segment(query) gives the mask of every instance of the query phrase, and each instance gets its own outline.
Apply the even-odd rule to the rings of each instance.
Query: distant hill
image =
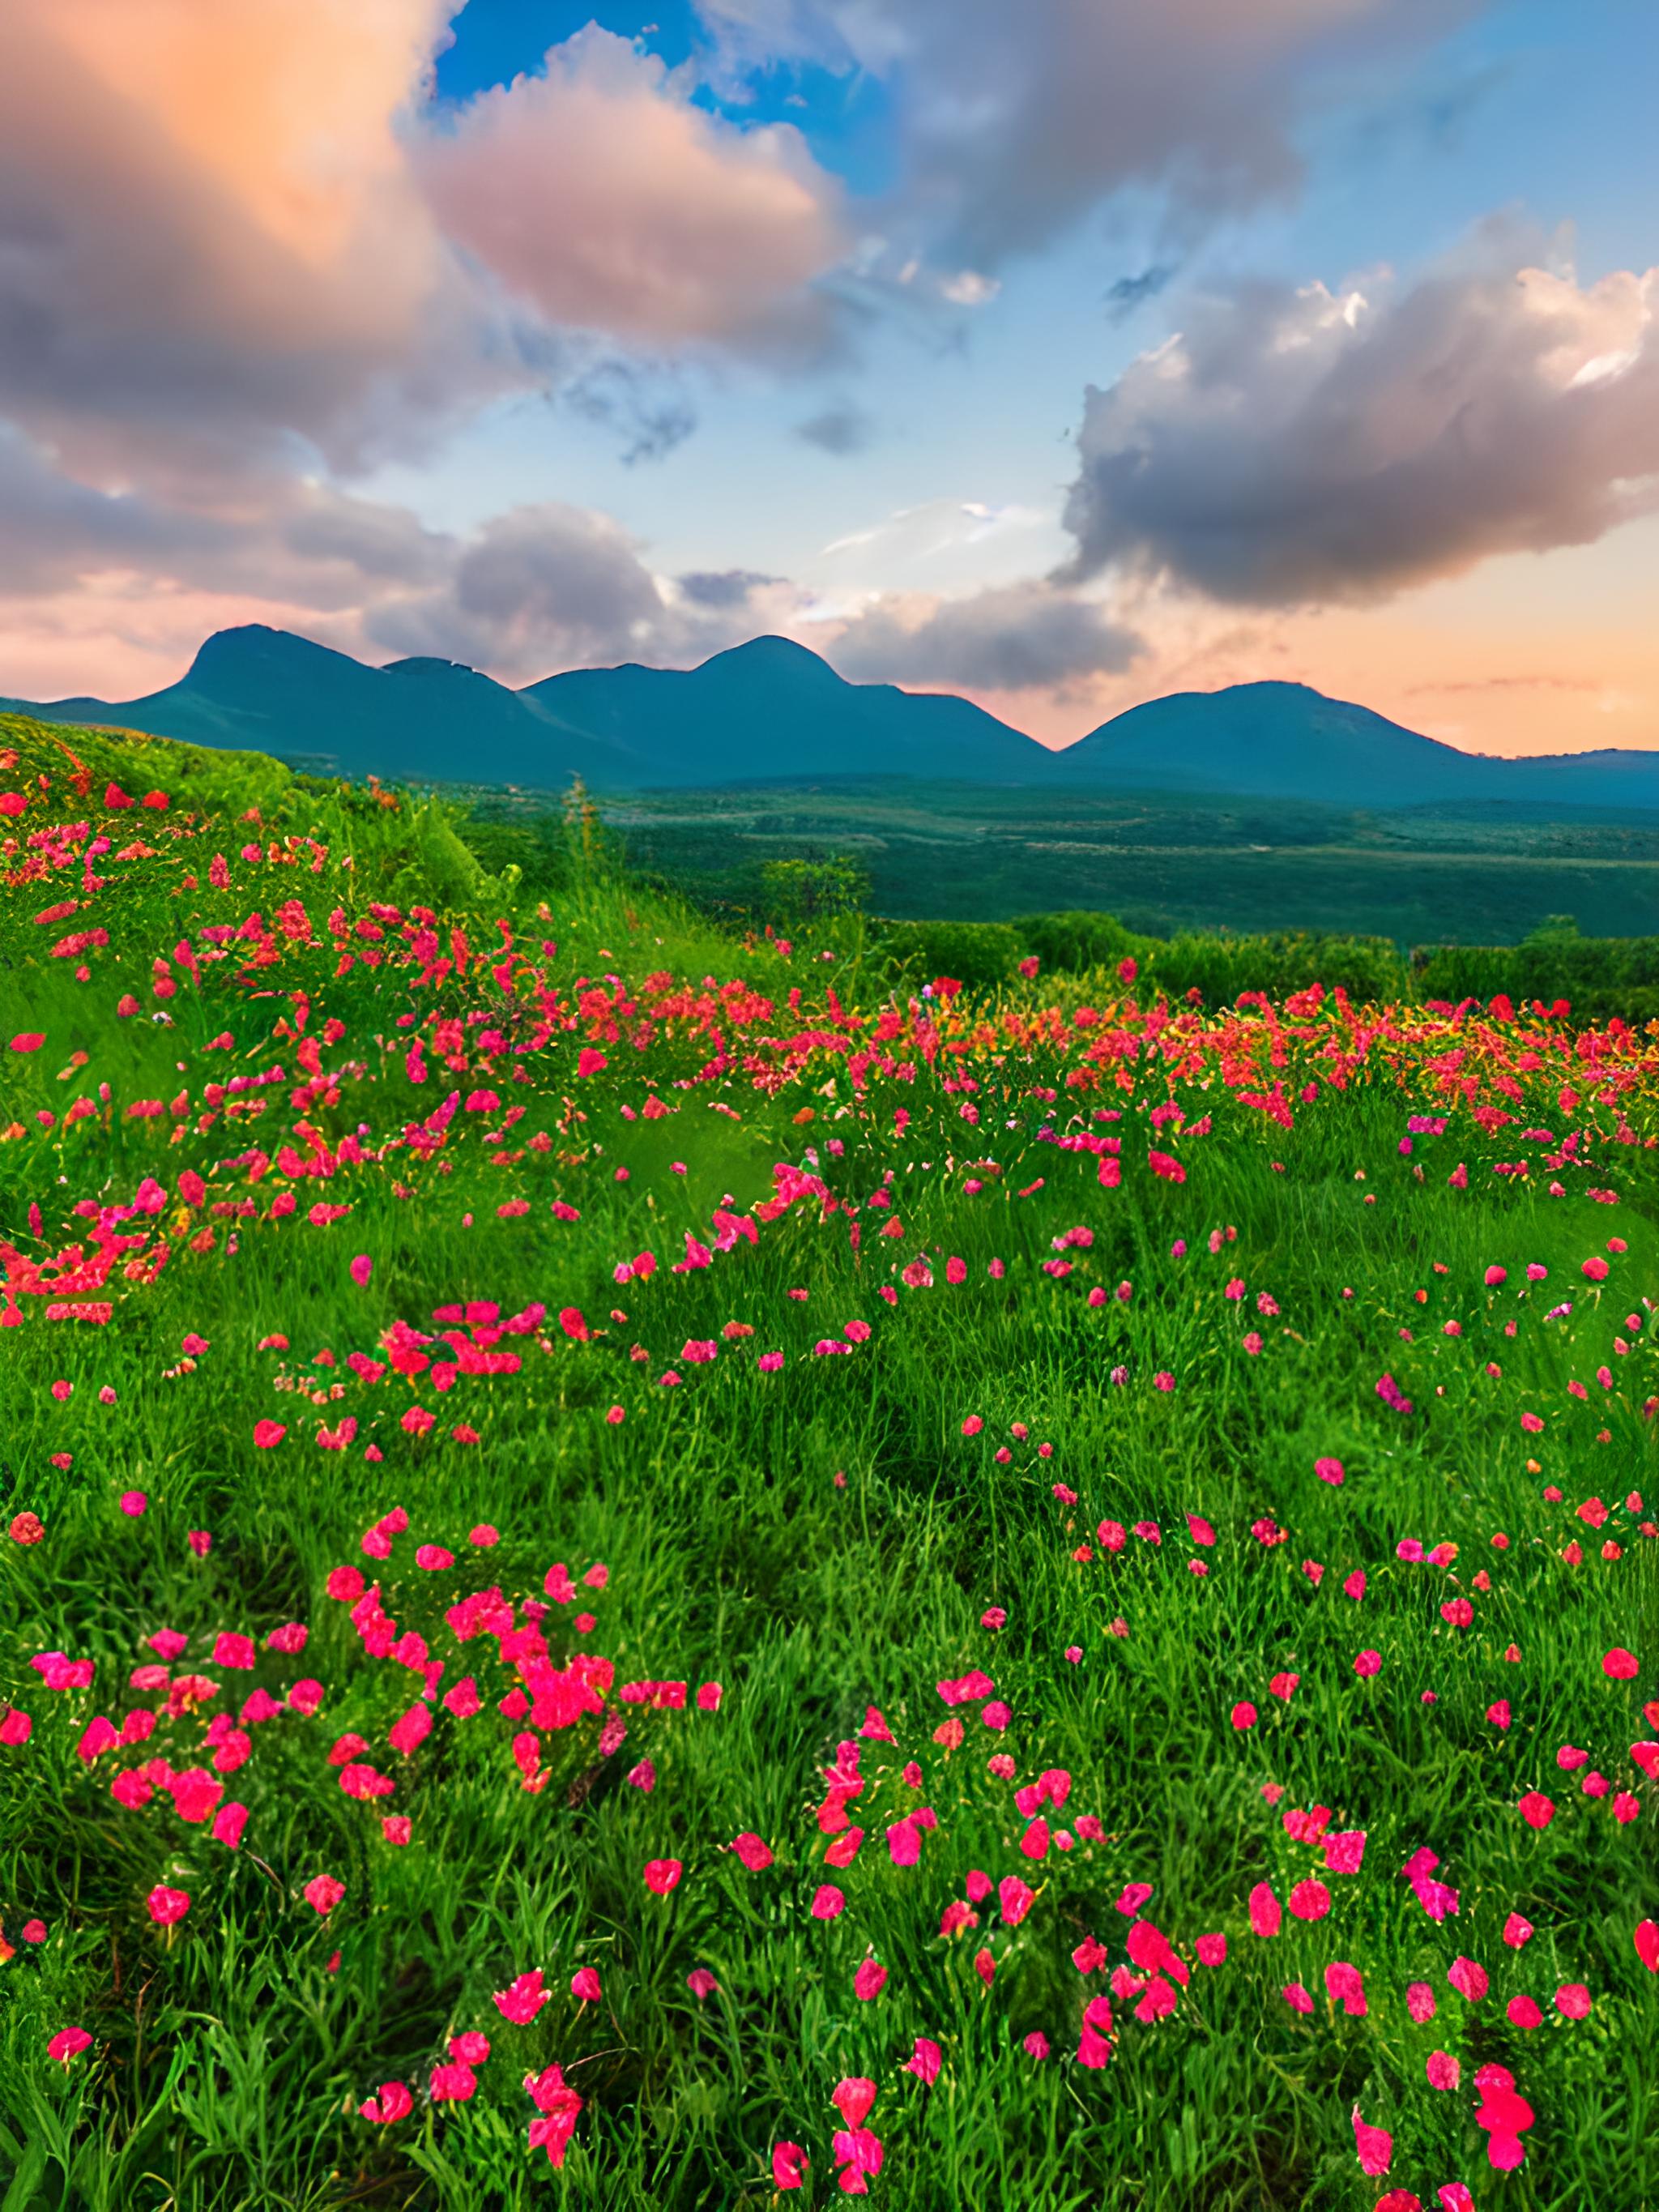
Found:
[[[1023,781],[1048,770],[1046,750],[970,702],[951,696],[914,696],[890,685],[851,685],[810,650],[777,637],[761,637],[683,672],[632,665],[555,676],[517,692],[468,667],[432,658],[407,659],[379,669],[283,631],[251,624],[210,636],[180,682],[137,701],[6,702],[45,720],[111,724],[207,744],[252,749],[353,774],[562,787],[577,773],[599,790],[885,774],[999,783]]]
[[[1137,788],[1302,799],[1336,806],[1374,809],[1486,801],[1595,808],[1659,807],[1659,751],[1607,750],[1514,760],[1471,754],[1414,732],[1362,706],[1334,700],[1301,684],[1264,681],[1211,693],[1185,692],[1141,703],[1109,720],[1056,757],[1060,773],[1094,789]]]
[[[376,668],[283,631],[252,624],[210,636],[180,682],[141,699],[2,702],[51,721],[108,723],[212,744],[253,749],[349,775],[561,787],[578,774],[599,792],[891,775],[973,783],[1232,795],[1374,809],[1496,802],[1562,810],[1659,808],[1659,751],[1609,750],[1513,761],[1468,754],[1302,684],[1267,682],[1170,696],[1130,708],[1057,755],[963,698],[848,683],[808,648],[776,636],[760,637],[685,672],[631,665],[562,673],[516,691],[458,663],[419,657]]]
[[[578,772],[597,785],[638,783],[638,775],[615,747],[561,726],[544,708],[477,672],[438,659],[406,659],[379,670],[289,633],[258,624],[219,631],[204,643],[184,678],[161,691],[126,702],[76,697],[41,705],[9,702],[46,720],[112,724],[204,744],[254,750],[356,775],[374,773],[409,779],[542,781],[556,787]]]

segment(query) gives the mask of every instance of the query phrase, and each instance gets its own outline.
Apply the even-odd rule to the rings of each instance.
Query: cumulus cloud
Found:
[[[811,307],[806,288],[845,251],[836,189],[791,126],[739,129],[682,97],[661,60],[592,26],[547,54],[544,73],[479,94],[445,133],[424,139],[417,159],[425,189],[445,228],[512,290],[553,321],[659,344],[761,334]]]
[[[693,572],[671,580],[652,570],[639,544],[610,517],[556,501],[523,506],[492,520],[457,547],[439,579],[423,591],[388,595],[370,605],[363,623],[370,643],[398,654],[432,654],[467,663],[514,681],[530,681],[562,669],[638,660],[655,665],[689,666],[734,643],[787,623],[802,604],[801,595],[785,580],[744,570]]]
[[[560,334],[588,330],[643,345],[814,345],[826,337],[829,313],[810,287],[843,251],[838,191],[792,128],[740,128],[692,104],[695,83],[592,27],[549,52],[542,73],[487,92],[441,118],[428,99],[431,65],[458,0],[9,0],[0,81],[0,410],[105,477],[228,472],[295,459],[296,440],[348,470],[405,451],[501,389],[537,386],[568,368]],[[644,451],[684,433],[684,405],[643,427]]]
[[[445,258],[409,173],[394,123],[421,81],[448,9],[434,0],[289,0],[279,9],[258,0],[10,0],[0,81],[0,407],[52,439],[77,463],[148,473],[184,459],[237,468],[297,433],[343,458],[362,451],[398,412],[393,386],[413,404],[422,379],[456,373],[437,347],[446,286]]]
[[[963,598],[895,607],[879,602],[849,620],[828,651],[837,669],[851,680],[984,691],[1064,690],[1085,678],[1123,670],[1138,653],[1141,641],[1092,601],[1034,582],[987,589]]]
[[[184,504],[141,489],[114,494],[68,474],[13,427],[0,426],[0,596],[29,605],[93,579],[125,579],[129,588],[178,588],[257,598],[329,612],[356,605],[379,591],[430,586],[451,563],[453,540],[426,529],[408,509],[348,495],[327,485],[280,477],[258,483],[256,495]]]
[[[555,501],[515,508],[488,523],[461,551],[450,574],[428,595],[392,601],[371,611],[366,626],[372,639],[402,653],[429,653],[491,668],[539,662],[538,674],[554,665],[591,665],[635,657],[665,614],[662,595],[629,537],[610,518]]]
[[[1079,443],[1081,467],[1064,514],[1078,550],[1064,574],[1073,580],[1110,568],[1165,577],[1220,600],[1264,605],[1372,601],[1433,578],[1458,574],[1489,556],[1586,544],[1659,505],[1659,270],[1616,272],[1582,287],[1569,271],[1539,265],[1542,243],[1498,225],[1456,258],[1404,288],[1382,275],[1343,290],[1249,284],[1196,307],[1180,336],[1139,359],[1111,388],[1089,391]]]
[[[886,85],[898,108],[902,175],[891,199],[896,226],[924,234],[940,267],[983,272],[1051,239],[1117,189],[1142,185],[1167,196],[1178,226],[1237,210],[1292,188],[1301,172],[1290,133],[1310,74],[1376,58],[1444,35],[1474,0],[702,0],[735,73],[783,55],[872,76]]]

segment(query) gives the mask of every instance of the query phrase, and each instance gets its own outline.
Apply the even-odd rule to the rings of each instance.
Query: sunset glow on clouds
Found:
[[[374,659],[436,651],[523,683],[564,666],[634,658],[684,665],[769,629],[809,642],[854,678],[963,690],[1051,743],[1158,691],[1290,674],[1477,750],[1659,744],[1659,653],[1647,615],[1659,540],[1659,194],[1637,91],[1659,33],[1592,3],[1568,30],[1542,1],[1231,0],[706,0],[651,12],[502,0],[14,0],[0,30],[0,694],[127,697],[173,680],[210,629],[264,619]]]

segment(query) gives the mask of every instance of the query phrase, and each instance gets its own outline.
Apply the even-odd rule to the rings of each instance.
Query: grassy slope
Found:
[[[672,908],[571,866],[550,913],[514,915],[435,811],[415,818],[312,789],[266,766],[97,739],[81,750],[137,792],[174,796],[150,856],[103,862],[92,981],[40,957],[81,870],[6,892],[9,1028],[46,1034],[4,1060],[0,1230],[17,1262],[58,1252],[85,1196],[128,1203],[147,1175],[172,1256],[153,1285],[114,1276],[106,1326],[46,1318],[0,1337],[9,1512],[38,1513],[33,1546],[1,1542],[0,1687],[35,1716],[27,1747],[1,1751],[0,1895],[13,1942],[31,1914],[49,1931],[0,1971],[0,2174],[9,2208],[770,2203],[770,2147],[794,2140],[833,2196],[831,2087],[846,2074],[878,2082],[876,2196],[908,2207],[1372,2205],[1350,2108],[1394,2135],[1393,2184],[1463,2179],[1484,2205],[1627,2206],[1657,2108],[1658,1984],[1630,1942],[1658,1899],[1648,1824],[1619,1822],[1556,1768],[1559,1743],[1588,1748],[1616,1790],[1659,1662],[1656,1549],[1626,1492],[1655,1486],[1646,1333],[1611,1340],[1656,1270],[1653,1156],[1614,1143],[1547,1197],[1543,1148],[1456,1111],[1400,1152],[1406,1114],[1437,1099],[1423,1061],[1446,1039],[1376,1048],[1284,1129],[1217,1081],[1195,1024],[1190,1083],[1157,1051],[1099,1095],[1126,1112],[1122,1188],[1037,1131],[1085,1041],[1007,1047],[948,1093],[820,1052],[774,1092],[761,1038],[828,1017],[805,957],[721,945]],[[388,963],[338,976],[325,916],[374,898],[481,908],[568,1001],[576,977],[734,975],[775,1001],[745,1033],[754,1060],[687,1090],[713,1048],[694,1014],[605,1045],[608,1066],[575,1073],[579,1031],[509,1055],[478,1033],[507,1018],[487,967],[424,989]],[[163,1801],[118,1811],[74,1748],[88,1717],[146,1702],[120,1688],[164,1622],[193,1641],[181,1665],[251,1686],[327,1686],[322,1712],[254,1726],[228,1785],[252,1808],[235,1853]],[[591,1645],[620,1681],[719,1680],[718,1713],[618,1707],[624,1748],[599,1759],[596,1717],[543,1732],[548,1782],[527,1792],[492,1701],[509,1685],[487,1638],[456,1646],[443,1607],[492,1582],[533,1599],[554,1561],[611,1570],[586,1637],[556,1606],[544,1625],[560,1658]],[[1103,2070],[1073,2063],[1085,1993],[1068,1954],[1092,1931],[1121,1965],[1128,1921],[1113,1908],[1129,1881],[1152,1885],[1147,1913],[1192,1958],[1192,1938],[1224,1930],[1230,1956],[1194,1973],[1172,2018],[1116,2027]],[[418,1678],[375,1660],[322,1583],[341,1562],[368,1570],[485,1708],[404,1760],[386,1734]],[[488,1300],[544,1316],[513,1374],[359,1383],[344,1364],[390,1326]],[[317,945],[156,1000],[152,957],[301,897]],[[1283,1896],[1320,1856],[1279,1815],[1317,1802],[1370,1839],[1327,1919],[1252,1936],[1254,1883]],[[739,1213],[781,1160],[863,1207],[860,1257],[844,1213],[805,1203],[708,1267],[673,1272],[728,1194]],[[370,1150],[430,1113],[449,1090],[495,1091],[441,1148],[302,1178],[280,1162],[301,1124]],[[897,1742],[866,1740],[861,1853],[824,1868],[821,1774],[874,1702]],[[1483,2059],[1516,2072],[1538,2116],[1521,2173],[1490,2172],[1470,2078]],[[1027,1859],[1008,1779],[1071,1777],[1100,1839]],[[560,2062],[586,2100],[562,2183],[525,2142],[529,2068]],[[239,816],[257,790],[261,835],[315,835],[321,872],[234,857],[251,825],[185,825],[185,802]],[[937,1932],[980,1868],[1038,1887],[1030,1917]],[[1012,1711],[946,1747],[936,1683],[982,1667]],[[495,2046],[466,2103],[422,2094],[447,2035],[482,2027]],[[1174,1185],[1147,1173],[1145,1109],[1174,1090],[1209,1135],[1158,1134],[1188,1164]],[[459,1066],[404,1063],[435,1004],[483,1014]],[[1601,1137],[1654,1128],[1654,1072],[1571,1119]],[[252,1674],[208,1663],[219,1630],[311,1626]],[[345,1730],[396,1784],[392,1797],[353,1802],[325,1760]],[[1438,1925],[1397,1870],[1430,1844],[1462,1895]],[[540,1965],[553,2001],[531,2027],[503,2022],[489,1993]],[[298,1038],[276,1033],[306,1005],[331,1082],[295,1106]],[[204,1127],[208,1083],[283,1066],[285,1079]],[[96,1689],[52,1693],[27,1668],[58,1650],[97,1659]],[[1321,1016],[1288,1043],[1291,1095],[1346,1032]],[[410,2119],[380,2130],[351,2116],[381,2081],[416,2095]],[[1560,1130],[1560,1069],[1547,1052],[1519,1111]],[[920,1799],[939,1825],[893,1867],[883,1842]],[[144,1751],[201,1757],[200,1721],[163,1722]],[[1452,1957],[1486,1964],[1492,1992],[1468,2006],[1447,1988]],[[191,1912],[170,1934],[142,1901],[155,1882],[184,1888]],[[1360,1966],[1370,2009],[1327,2002],[1333,1960]],[[362,1533],[396,1505],[410,1516],[378,1571]],[[35,732],[0,788],[64,765]],[[900,2069],[918,2033],[945,2069],[929,2093]],[[71,2021],[95,2039],[66,2070],[41,2055]],[[1461,1547],[1450,1569],[1395,1556],[1402,1537]],[[346,1894],[325,1923],[299,1898],[330,1871]],[[777,1854],[747,1874],[723,1846],[741,1829]],[[1074,1273],[1049,1275],[1054,1237],[1081,1223]],[[1429,2051],[1462,2062],[1463,2089],[1425,2086]],[[1540,1835],[1514,1811],[1545,1788],[1561,1808]],[[890,1978],[871,2002],[852,1976],[872,1948]],[[1592,1491],[1614,1507],[1594,1540],[1571,1508]],[[1516,1990],[1548,2023],[1526,2036],[1504,2021]],[[1102,1518],[1160,1525],[1104,1553]],[[1558,1983],[1583,1981],[1591,2016],[1555,2013]],[[815,1344],[867,1320],[869,1340],[840,1358]],[[651,1896],[645,1862],[676,1857],[684,1878]],[[1578,1267],[1620,1235],[1602,1295]],[[1600,1656],[1633,1649],[1636,1684],[1604,1679]],[[1402,1995],[1437,1987],[1438,2017],[1413,2025]],[[356,1414],[349,1449],[319,1449],[315,1431]],[[1551,1267],[1550,1291],[1517,1297],[1522,1263]],[[1454,1632],[1439,1608],[1490,1569]],[[1537,1924],[1525,1951],[1499,1939],[1515,1909]],[[597,2007],[567,1994],[580,1964],[604,1984]],[[187,1092],[187,1108],[132,1119],[120,1109]],[[601,1332],[576,1341],[558,1324],[574,1306]],[[390,1808],[414,1820],[397,1849],[380,1834]],[[1571,1318],[1542,1322],[1541,1296],[1574,1297]],[[1304,1982],[1316,2009],[1293,2014],[1281,1986]],[[1279,1670],[1300,1676],[1288,1703],[1267,1693]],[[1495,1730],[1487,1705],[1507,1695],[1515,1724]]]

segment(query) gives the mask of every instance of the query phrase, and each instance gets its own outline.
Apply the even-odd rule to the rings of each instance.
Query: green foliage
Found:
[[[1224,933],[1182,933],[1169,943],[1154,946],[1145,969],[1147,982],[1175,1000],[1196,992],[1206,1004],[1217,1006],[1236,1004],[1243,992],[1261,992],[1277,1000],[1319,982],[1329,988],[1342,987],[1356,1002],[1386,1002],[1402,995],[1407,973],[1394,945],[1389,939],[1300,933],[1283,933],[1235,938]]]
[[[1639,1025],[1659,1018],[1659,937],[1595,938],[1579,936],[1571,917],[1553,917],[1556,927],[1538,929],[1517,946],[1504,948],[1445,945],[1423,947],[1413,956],[1413,988],[1422,1000],[1455,1003],[1470,998],[1488,1001],[1502,994],[1518,1004],[1568,1002],[1576,1018],[1592,1022],[1618,1018]]]
[[[1081,974],[1097,968],[1115,967],[1127,957],[1144,963],[1153,952],[1155,941],[1127,929],[1117,917],[1107,913],[1073,910],[1050,914],[1035,914],[1016,917],[1011,925],[1027,952],[1038,957],[1044,969]]]
[[[915,988],[939,976],[949,976],[973,988],[988,988],[1010,980],[1025,949],[1019,932],[1011,924],[998,922],[934,921],[931,922],[886,922],[880,930],[879,950],[895,975]]]
[[[844,854],[819,859],[793,858],[765,861],[761,869],[763,912],[765,921],[781,929],[811,932],[827,923],[862,914],[870,892],[870,874],[860,861]]]

